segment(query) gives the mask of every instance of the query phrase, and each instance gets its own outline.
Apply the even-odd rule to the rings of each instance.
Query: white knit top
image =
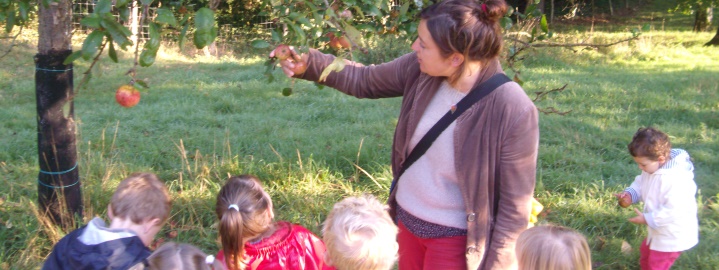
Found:
[[[459,187],[454,165],[455,158],[453,146],[453,133],[457,122],[453,122],[440,134],[423,156],[405,170],[398,183],[396,198],[399,205],[410,214],[425,221],[456,228],[466,229],[467,225],[465,218],[466,214],[462,197]],[[445,81],[431,101],[422,116],[417,128],[410,141],[410,147],[414,148],[421,139],[429,130],[454,105],[463,98],[465,94],[453,88]]]

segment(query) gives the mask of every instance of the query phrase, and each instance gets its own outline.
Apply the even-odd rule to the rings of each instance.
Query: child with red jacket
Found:
[[[221,189],[217,198],[216,211],[219,221],[219,232],[222,244],[222,248],[217,255],[217,260],[223,263],[226,268],[231,270],[244,269],[293,269],[330,270],[335,269],[324,263],[325,251],[325,246],[321,239],[304,227],[284,221],[274,221],[273,205],[271,199],[262,187],[257,177],[251,175],[231,176]]]

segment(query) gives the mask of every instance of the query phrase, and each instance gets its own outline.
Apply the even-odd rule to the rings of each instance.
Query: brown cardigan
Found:
[[[501,86],[469,109],[457,119],[457,125],[454,132],[455,166],[466,208],[468,228],[466,254],[468,269],[517,269],[514,247],[517,237],[527,226],[535,183],[537,154],[539,141],[538,112],[533,103],[518,84],[511,82]],[[339,73],[333,72],[323,84],[358,98],[378,98],[403,96],[400,114],[394,136],[392,156],[392,167],[395,178],[400,166],[409,153],[408,144],[425,109],[445,78],[428,76],[420,71],[415,53],[409,53],[390,62],[366,67],[360,64],[347,61],[348,65]],[[308,70],[300,76],[306,80],[316,81],[324,68],[334,60],[334,56],[310,50]],[[503,72],[498,60],[492,60],[483,71],[476,85],[488,79],[494,74]],[[499,182],[499,202],[494,216],[494,189]],[[396,188],[389,198],[389,205],[394,209]]]

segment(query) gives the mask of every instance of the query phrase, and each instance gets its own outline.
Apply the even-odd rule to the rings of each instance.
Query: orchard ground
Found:
[[[79,167],[82,183],[86,222],[94,216],[106,217],[107,202],[118,182],[133,171],[156,172],[169,186],[174,201],[171,220],[157,236],[157,240],[193,243],[210,254],[219,251],[214,210],[215,197],[227,175],[250,173],[260,176],[275,202],[276,218],[299,223],[319,234],[321,224],[334,203],[344,197],[369,192],[385,200],[391,179],[390,161],[391,142],[401,99],[361,100],[300,80],[293,82],[276,69],[274,83],[263,76],[267,51],[247,51],[241,55],[218,58],[189,57],[173,47],[164,47],[154,65],[137,72],[152,88],[143,90],[140,104],[128,110],[115,103],[115,89],[129,81],[125,73],[131,66],[131,53],[125,53],[117,65],[105,59],[94,69],[94,76],[85,89],[76,89],[75,111],[78,134]],[[629,185],[639,171],[625,148],[636,128],[652,125],[670,134],[674,146],[685,149],[693,156],[700,207],[700,244],[681,256],[673,269],[717,269],[719,265],[719,181],[719,79],[719,48],[702,46],[716,32],[692,33],[689,17],[654,13],[635,16],[621,25],[609,24],[582,25],[557,25],[556,42],[611,42],[628,36],[626,29],[650,22],[653,28],[634,41],[600,49],[572,50],[556,48],[537,49],[528,53],[521,68],[528,95],[567,85],[566,90],[535,102],[540,107],[572,112],[565,115],[549,114],[540,116],[541,137],[535,197],[546,207],[538,222],[563,225],[577,229],[589,238],[595,269],[638,269],[639,245],[646,233],[644,228],[627,222],[633,210],[619,208],[613,195]],[[38,170],[34,76],[35,33],[26,33],[3,61],[0,78],[0,269],[34,269],[40,266],[55,242],[66,233],[44,222],[37,212],[37,174]],[[375,44],[370,55],[376,59],[409,50],[409,41],[387,40]],[[76,85],[89,63],[75,62]],[[291,96],[282,96],[282,89],[294,85]]]

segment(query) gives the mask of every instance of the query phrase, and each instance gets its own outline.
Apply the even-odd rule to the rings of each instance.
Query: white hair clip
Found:
[[[228,209],[234,209],[239,212],[240,210],[238,206],[239,205],[234,204],[230,204],[228,207]]]
[[[205,260],[205,263],[209,265],[212,265],[214,263],[215,257],[212,255],[208,255]]]

